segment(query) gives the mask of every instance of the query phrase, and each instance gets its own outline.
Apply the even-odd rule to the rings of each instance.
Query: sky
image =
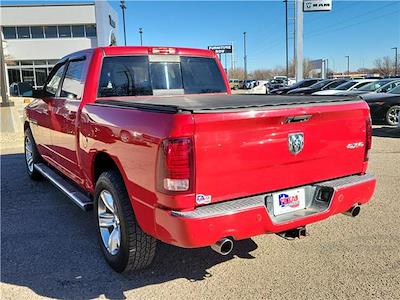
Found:
[[[128,45],[138,45],[140,41],[138,29],[143,28],[143,40],[145,45],[179,46],[205,48],[209,45],[220,45],[234,43],[236,67],[243,67],[243,31],[247,32],[248,71],[285,65],[285,11],[283,1],[126,1],[126,25]],[[313,12],[304,14],[304,57],[312,59],[329,59],[329,68],[339,72],[347,70],[347,60],[345,56],[350,56],[350,69],[354,70],[363,67],[372,67],[374,59],[385,56],[394,56],[393,47],[400,47],[400,0],[384,1],[355,1],[333,0],[332,12]],[[122,13],[118,1],[108,1],[119,15],[119,27],[118,44],[123,45]],[[289,58],[293,58],[293,39],[290,39]],[[293,34],[293,22],[289,21],[290,38]],[[289,1],[289,18],[293,16],[293,9]],[[14,3],[10,1],[3,1],[4,4]],[[33,1],[46,3],[50,1]],[[228,66],[231,61],[228,55]]]

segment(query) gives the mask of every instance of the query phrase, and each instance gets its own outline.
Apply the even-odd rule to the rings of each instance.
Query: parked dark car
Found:
[[[295,89],[288,92],[287,94],[290,95],[310,95],[315,92],[325,90],[333,89],[349,80],[345,79],[326,79],[328,80],[323,80],[316,83],[308,87],[304,87]]]
[[[15,82],[10,85],[10,95],[16,97],[32,97],[32,91],[33,89],[31,84],[27,82]]]
[[[386,79],[381,79],[370,83],[356,90],[342,93],[339,95],[353,96],[360,95],[376,91],[377,90],[388,83],[397,80],[394,78],[388,78]]]
[[[366,101],[370,107],[370,111],[372,119],[376,121],[384,121],[386,124],[394,126],[399,124],[400,104],[400,86],[396,87],[387,93],[374,93],[361,95],[360,97]]]
[[[280,95],[284,95],[288,93],[290,91],[299,88],[308,87],[322,80],[318,78],[314,78],[312,79],[306,79],[299,82],[290,86],[288,86],[277,89],[270,91],[270,94]]]

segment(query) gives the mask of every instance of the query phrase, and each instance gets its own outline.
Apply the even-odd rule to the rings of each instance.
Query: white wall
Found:
[[[25,39],[7,40],[6,47],[4,52],[8,59],[15,60],[30,60],[53,59],[59,59],[68,54],[85,49],[95,47],[97,46],[97,42],[96,38],[70,38],[66,39]]]
[[[110,34],[113,33],[118,40],[118,15],[109,4],[107,1],[95,1],[95,14],[97,30],[98,46],[109,46],[110,42]],[[115,29],[110,24],[109,15],[115,23]]]
[[[29,6],[1,7],[1,13],[0,24],[4,26],[31,25],[58,25],[69,24],[67,25],[76,24],[92,24],[96,22],[94,4],[89,5],[81,5],[45,6],[41,6],[35,5]]]

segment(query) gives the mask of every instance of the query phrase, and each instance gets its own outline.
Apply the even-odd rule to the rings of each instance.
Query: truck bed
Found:
[[[243,95],[189,95],[152,97],[129,97],[101,98],[96,100],[96,103],[106,105],[129,107],[146,110],[157,111],[168,113],[182,113],[186,112],[197,113],[207,113],[246,109],[253,108],[258,108],[301,105],[324,104],[335,103],[349,101],[363,101],[355,97],[321,96],[285,96],[241,94]]]

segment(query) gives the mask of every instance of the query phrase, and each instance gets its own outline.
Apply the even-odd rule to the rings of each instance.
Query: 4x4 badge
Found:
[[[302,151],[304,147],[304,134],[302,133],[292,133],[288,135],[288,145],[289,151],[295,155],[296,155]]]

